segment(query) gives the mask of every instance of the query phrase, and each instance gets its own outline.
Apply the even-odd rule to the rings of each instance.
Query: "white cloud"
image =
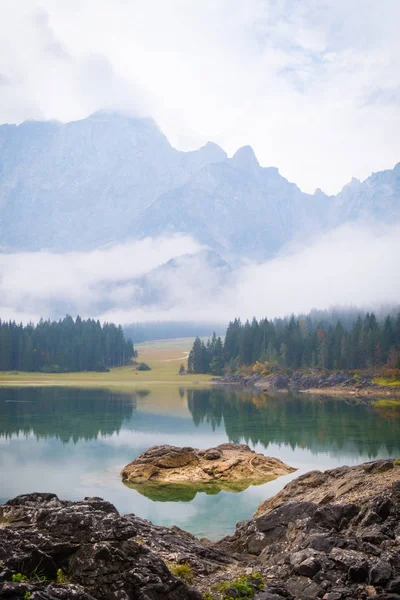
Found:
[[[201,258],[196,262],[184,262],[179,270],[164,270],[152,279],[152,284],[162,284],[160,295],[141,306],[136,284],[132,280],[174,257],[199,250],[199,246],[192,239],[182,236],[141,241],[92,252],[57,255],[42,252],[0,256],[0,313],[3,317],[26,321],[44,316],[62,316],[67,312],[125,324],[140,321],[169,320],[183,320],[227,323],[231,318],[273,317],[342,305],[371,309],[386,305],[397,305],[400,294],[400,280],[396,275],[400,270],[400,225],[372,229],[353,225],[348,225],[320,236],[303,247],[298,247],[262,264],[248,263],[239,267],[225,285],[219,285],[217,275]]]
[[[117,0],[13,0],[2,12],[0,23],[0,121],[20,121],[26,118],[57,118],[64,120],[80,118],[100,108],[115,107],[152,115],[174,144],[185,149],[196,147],[210,139],[219,143],[232,154],[239,145],[252,144],[262,164],[278,166],[283,174],[308,192],[319,186],[327,192],[335,192],[353,176],[364,179],[373,171],[392,167],[400,157],[400,39],[398,35],[400,4],[397,0],[345,0],[228,0],[150,0],[146,2]]]
[[[126,303],[126,289],[115,287],[117,282],[127,282],[156,268],[173,257],[189,252],[195,252],[201,249],[199,244],[187,236],[177,235],[168,238],[162,237],[155,239],[146,238],[140,241],[117,245],[88,252],[73,252],[62,254],[43,252],[0,254],[0,312],[2,319],[37,320],[41,317],[62,316],[67,312],[78,312],[86,316],[92,316],[98,304],[111,302],[115,305]],[[131,295],[132,284],[129,288]]]

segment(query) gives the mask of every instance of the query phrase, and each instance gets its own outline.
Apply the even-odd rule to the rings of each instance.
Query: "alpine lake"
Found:
[[[164,385],[129,392],[73,387],[0,387],[0,504],[19,494],[34,492],[53,492],[63,499],[77,500],[87,496],[99,496],[113,503],[121,513],[133,513],[156,524],[168,526],[176,525],[200,537],[216,539],[233,532],[236,522],[250,518],[260,503],[280,490],[288,481],[309,470],[323,470],[342,465],[353,465],[373,459],[400,456],[400,406],[348,403],[343,398],[281,394],[276,395],[236,388]],[[277,457],[297,469],[296,473],[238,492],[221,491],[212,486],[204,492],[188,485],[185,490],[168,487],[148,489],[144,486],[128,487],[123,484],[119,473],[121,468],[150,446],[162,444],[208,448],[228,441],[245,443],[258,452]]]

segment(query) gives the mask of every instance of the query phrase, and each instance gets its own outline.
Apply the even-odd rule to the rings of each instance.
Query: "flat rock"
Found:
[[[245,444],[224,443],[214,448],[203,450],[186,447],[182,448],[168,445],[154,446],[142,453],[137,458],[122,469],[121,476],[124,481],[138,484],[148,482],[164,484],[177,484],[188,483],[193,484],[245,482],[249,485],[263,483],[296,471],[278,459],[262,455],[253,451]]]

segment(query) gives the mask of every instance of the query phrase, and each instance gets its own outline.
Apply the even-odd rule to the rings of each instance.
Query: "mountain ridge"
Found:
[[[271,257],[288,243],[349,222],[400,222],[400,162],[392,169],[374,173],[363,182],[353,179],[336,196],[329,196],[319,189],[310,195],[282,176],[277,167],[261,167],[251,146],[240,147],[230,159],[224,150],[212,141],[195,150],[186,153],[173,147],[153,119],[125,115],[114,111],[99,111],[84,119],[67,123],[56,121],[27,121],[18,125],[0,125],[0,244],[7,251],[37,251],[45,249],[58,252],[89,249],[126,240],[179,232],[188,234],[226,258],[251,258],[261,260]]]

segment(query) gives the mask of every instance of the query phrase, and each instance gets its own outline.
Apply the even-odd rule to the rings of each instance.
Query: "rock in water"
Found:
[[[224,487],[224,483],[243,483],[242,489],[253,484],[260,484],[295,471],[295,469],[287,465],[278,459],[264,456],[251,450],[246,444],[240,444],[227,443],[205,450],[200,450],[189,447],[182,448],[168,445],[154,446],[142,453],[137,458],[122,469],[121,474],[124,481],[138,484],[148,482],[164,484],[198,484],[217,483]]]

